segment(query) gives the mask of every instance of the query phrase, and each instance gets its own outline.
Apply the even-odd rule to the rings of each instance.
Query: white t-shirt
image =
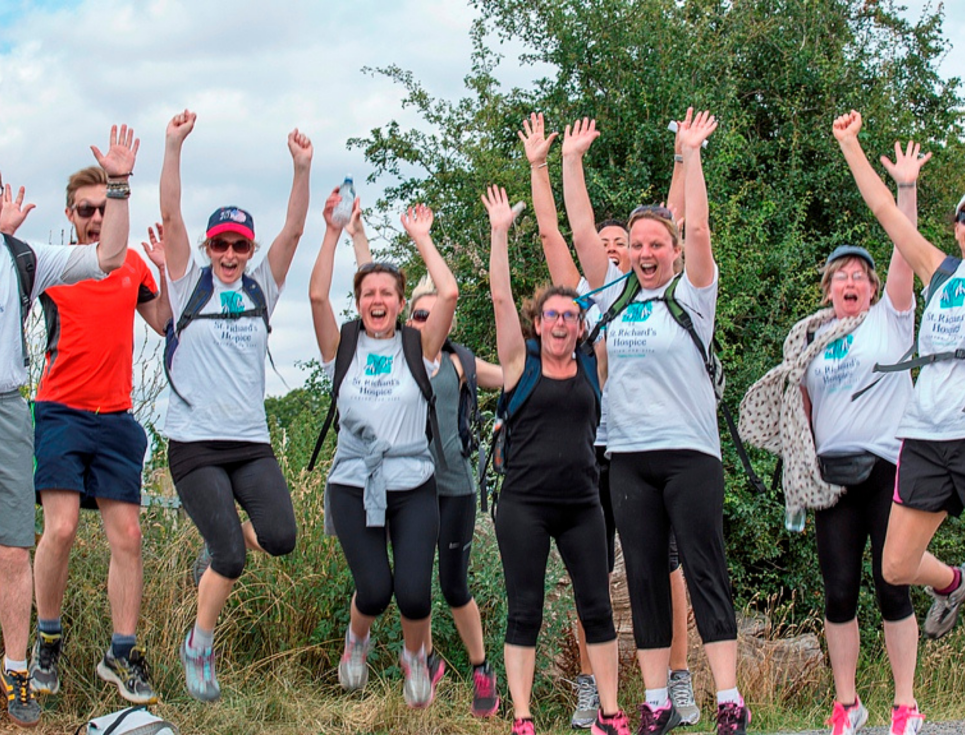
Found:
[[[620,453],[644,451],[690,449],[720,458],[720,445],[713,389],[702,358],[690,335],[672,318],[665,302],[647,300],[662,297],[669,283],[657,289],[641,291],[630,305],[608,325],[606,338],[608,361],[607,400],[607,451]],[[676,299],[690,314],[698,335],[706,346],[712,342],[718,286],[716,265],[713,282],[708,287],[697,289],[684,274],[676,289]],[[604,312],[617,300],[626,283],[622,281],[598,294],[597,303]],[[609,282],[622,276],[619,269],[611,263],[605,279]]]
[[[601,416],[594,444],[596,446],[606,446],[607,439],[606,426],[606,383],[603,384],[601,399]],[[592,331],[598,322],[602,319],[604,314],[596,304],[595,296],[593,301],[586,312],[584,321],[587,337]],[[584,296],[592,290],[585,277],[581,276],[576,289],[580,296]],[[605,329],[600,332],[594,344],[605,338]]]
[[[262,317],[247,317],[238,319],[194,319],[181,333],[170,371],[172,382],[190,406],[171,391],[164,431],[168,438],[182,442],[222,440],[268,443],[270,439],[264,410],[265,372],[268,334]],[[242,289],[242,278],[231,284],[224,284],[213,274],[213,295],[201,310],[202,314],[236,313],[256,307]],[[184,276],[173,282],[166,273],[172,310],[176,324],[201,276],[201,269],[192,258]],[[276,284],[267,257],[248,275],[262,287],[270,317],[282,289]]]
[[[817,453],[867,451],[893,462],[897,462],[901,442],[896,438],[898,424],[913,391],[910,372],[882,374],[872,372],[874,365],[896,363],[907,351],[913,342],[914,320],[914,305],[908,311],[898,312],[885,292],[881,300],[870,308],[865,320],[852,332],[829,343],[822,354],[812,360],[803,379],[812,403],[812,422]],[[880,378],[879,383],[855,400],[850,399],[853,393],[871,384]],[[835,319],[819,328],[817,335],[833,327]]]
[[[965,360],[952,359],[925,366],[921,369],[912,398],[898,427],[898,437],[940,441],[965,439]],[[965,263],[959,262],[954,275],[946,281],[927,303],[919,328],[918,351],[921,356],[965,348]]]
[[[11,252],[4,242],[0,242],[0,394],[16,390],[27,382],[28,375],[23,360],[20,296],[18,276]],[[108,275],[100,269],[96,251],[97,245],[56,246],[41,244],[30,245],[36,256],[35,278],[31,298],[31,303],[46,289],[57,285],[72,284],[85,279],[101,280]]]
[[[428,405],[405,360],[400,330],[390,339],[377,339],[370,337],[362,330],[359,335],[355,355],[339,389],[338,408],[341,422],[363,423],[369,425],[377,437],[394,446],[422,442],[425,446],[424,458],[386,457],[383,462],[383,473],[388,491],[409,490],[425,483],[434,472],[426,434]],[[363,460],[339,457],[337,448],[335,467],[328,478],[329,482],[363,488],[367,474]],[[322,365],[325,375],[334,380],[335,359]],[[429,375],[438,368],[434,362],[423,360]]]

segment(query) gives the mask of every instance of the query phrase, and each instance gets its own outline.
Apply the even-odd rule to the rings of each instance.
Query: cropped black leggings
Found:
[[[412,490],[387,492],[386,527],[367,527],[362,488],[330,483],[330,509],[336,532],[352,574],[356,588],[355,603],[361,614],[378,617],[388,607],[394,593],[400,614],[410,620],[423,620],[431,614],[431,580],[436,544],[439,532],[439,511],[434,477]],[[393,563],[391,567],[387,551],[391,540]]]
[[[832,623],[847,623],[854,619],[857,613],[864,551],[870,537],[871,542],[872,570],[876,595],[883,619],[890,622],[900,621],[914,614],[908,585],[896,586],[885,582],[882,573],[882,554],[890,515],[897,466],[879,457],[867,481],[847,489],[833,507],[815,512],[815,521],[818,558],[825,586],[825,618]]]
[[[610,475],[612,500],[626,566],[635,642],[638,649],[670,648],[672,641],[672,609],[670,579],[668,573],[668,550],[672,530],[675,535],[680,558],[687,580],[699,633],[704,643],[735,640],[737,632],[722,531],[724,486],[723,467],[718,458],[692,450],[661,450],[612,454]]]
[[[211,569],[230,580],[240,577],[246,563],[246,546],[235,501],[243,508],[249,517],[259,545],[268,553],[274,556],[289,554],[294,548],[296,540],[296,524],[288,488],[277,461],[272,458],[260,458],[249,461],[202,467],[190,472],[176,482],[176,489],[185,510],[198,529],[211,555]]]
[[[468,582],[468,573],[475,523],[476,495],[450,496],[439,495],[438,500],[440,519],[438,541],[438,563],[440,588],[445,599],[450,608],[461,608],[473,599]]]
[[[504,573],[508,603],[508,612],[505,642],[510,645],[535,647],[542,622],[545,576],[551,537],[554,541],[572,581],[578,614],[589,644],[604,643],[616,639],[610,602],[604,517],[599,502],[572,505],[529,502],[504,493],[498,503],[495,526]]]

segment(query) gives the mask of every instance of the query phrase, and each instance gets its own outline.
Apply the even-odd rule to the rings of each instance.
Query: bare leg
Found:
[[[420,620],[413,620],[400,616],[405,648],[410,654],[417,654],[423,650],[428,651],[431,644],[430,639],[430,634],[431,616]]]
[[[2,630],[5,655],[12,660],[25,660],[27,656],[32,600],[32,580],[29,549],[0,545],[0,587],[3,591],[4,602],[0,606],[0,626]]]
[[[480,613],[476,601],[472,598],[468,604],[458,608],[451,608],[452,615],[458,632],[466,648],[471,665],[475,666],[480,665],[486,660],[483,632]],[[429,635],[430,644],[427,650],[431,649],[431,634]]]
[[[847,705],[853,704],[856,700],[856,670],[859,653],[860,641],[860,634],[857,620],[853,619],[845,623],[835,623],[825,620],[825,633],[835,686],[835,697],[838,702]]]
[[[901,621],[884,621],[884,630],[886,647],[895,683],[895,705],[907,705],[911,706],[915,704],[913,689],[917,658],[919,632],[916,616],[913,614]]]
[[[504,658],[507,681],[513,704],[514,718],[531,718],[530,703],[535,670],[536,654],[536,647],[526,647],[504,644]]]
[[[718,691],[736,688],[737,684],[736,674],[737,652],[737,640],[723,641],[705,644],[704,648]]]
[[[143,592],[143,570],[141,548],[142,537],[139,521],[139,505],[111,500],[99,499],[98,503],[111,552],[108,582],[108,591],[114,632],[124,635],[135,635]]]
[[[44,531],[35,551],[34,570],[38,617],[45,620],[51,620],[60,617],[67,583],[70,552],[76,536],[79,518],[80,497],[77,492],[62,490],[44,490],[42,494],[44,513]]]
[[[689,607],[687,601],[687,592],[682,568],[678,567],[675,571],[670,573],[673,617],[673,636],[670,653],[669,665],[672,670],[688,670],[688,621]]]
[[[668,671],[671,648],[657,649],[637,649],[637,656],[646,689],[659,689],[668,687]]]
[[[597,685],[602,713],[608,716],[615,714],[619,709],[617,693],[618,681],[618,643],[615,639],[605,643],[587,645],[587,650]]]
[[[219,574],[209,566],[201,578],[198,590],[198,601],[197,624],[201,630],[215,630],[218,618],[233,587],[235,580],[227,578]]]
[[[576,624],[577,626],[576,633],[579,655],[580,673],[586,675],[592,675],[593,671],[589,656],[588,655],[585,631],[580,620],[578,618]]]
[[[952,568],[925,552],[935,533],[948,514],[944,512],[933,513],[917,510],[896,503],[892,505],[882,559],[882,573],[886,581],[894,585],[929,585],[936,589],[942,589],[951,585],[954,579]]]
[[[364,640],[369,634],[372,625],[376,618],[372,616],[365,615],[357,609],[355,595],[353,594],[350,611],[350,627],[353,635],[360,640]]]
[[[257,536],[249,519],[242,524],[242,531],[247,549],[264,553],[264,550],[257,541]]]

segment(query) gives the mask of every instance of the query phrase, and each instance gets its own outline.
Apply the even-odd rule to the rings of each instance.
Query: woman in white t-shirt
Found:
[[[638,207],[629,217],[631,276],[642,286],[635,300],[608,325],[607,439],[611,462],[611,494],[626,565],[638,658],[646,689],[646,701],[641,706],[641,732],[667,732],[682,721],[668,694],[668,668],[672,638],[671,593],[667,569],[669,534],[674,531],[686,578],[694,581],[690,589],[694,613],[716,683],[719,732],[745,734],[751,715],[736,687],[737,630],[723,541],[724,479],[716,417],[716,400],[704,360],[690,334],[674,320],[662,296],[673,282],[676,300],[688,311],[703,345],[711,345],[719,279],[711,247],[706,188],[701,163],[701,145],[718,126],[712,114],[688,112],[679,132],[685,179],[684,203],[687,232],[684,274],[675,282],[674,262],[683,251],[671,212],[662,207]],[[574,240],[584,274],[593,289],[617,280],[621,275],[590,236],[574,231]],[[564,147],[596,134],[590,125],[578,123],[566,131]],[[621,281],[600,292],[597,303],[604,312],[617,300],[625,284]]]
[[[359,267],[354,279],[355,304],[361,323],[353,357],[338,391],[339,433],[335,457],[328,478],[328,510],[357,588],[351,602],[351,618],[338,671],[340,685],[349,692],[366,686],[370,627],[395,596],[402,623],[404,643],[400,658],[404,676],[404,696],[409,707],[428,707],[445,667],[430,651],[431,579],[440,521],[433,466],[426,433],[428,405],[412,372],[421,369],[430,375],[451,327],[458,294],[457,282],[429,236],[434,213],[422,204],[402,215],[401,222],[418,249],[437,288],[438,297],[421,333],[413,330],[421,343],[422,365],[407,365],[403,344],[406,335],[400,321],[405,307],[405,277],[393,264],[372,261]],[[343,332],[337,324],[330,299],[335,253],[342,226],[333,221],[332,212],[340,198],[335,190],[323,209],[327,228],[311,277],[310,290],[315,331],[326,374],[332,379]],[[390,567],[388,543],[391,539],[393,563]]]
[[[256,248],[253,218],[239,207],[221,207],[210,216],[202,251],[211,265],[202,269],[195,263],[181,210],[180,156],[183,143],[194,127],[196,114],[185,109],[168,123],[160,187],[160,203],[166,251],[166,274],[174,321],[170,328],[177,343],[168,368],[172,389],[164,431],[169,440],[169,464],[181,502],[206,543],[196,568],[198,587],[198,617],[179,649],[189,695],[204,702],[220,698],[213,651],[214,626],[237,578],[242,574],[248,549],[278,555],[289,554],[295,546],[296,524],[287,485],[272,451],[263,404],[269,316],[277,302],[307,218],[312,144],[297,128],[287,137],[294,168],[286,221],[262,262],[247,275],[246,271]],[[249,520],[242,524],[234,503],[246,510]]]
[[[888,189],[869,164],[857,138],[861,125],[861,114],[853,111],[834,120],[833,130],[863,198],[901,254],[924,284],[928,284],[925,294],[926,303],[918,336],[919,362],[922,366],[912,397],[898,426],[897,437],[902,440],[893,500],[882,561],[883,576],[888,583],[924,585],[934,601],[922,626],[927,636],[937,638],[949,632],[957,621],[958,609],[965,596],[962,567],[952,567],[927,554],[926,549],[939,526],[949,514],[960,516],[965,498],[965,363],[957,357],[965,347],[965,269],[960,258],[948,257],[917,232],[916,225],[898,209]],[[915,733],[920,729],[923,717],[915,710],[892,732]]]

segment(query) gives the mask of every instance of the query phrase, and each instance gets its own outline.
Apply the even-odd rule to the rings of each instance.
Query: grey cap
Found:
[[[872,255],[864,248],[859,246],[847,245],[841,245],[834,249],[826,261],[825,267],[828,267],[833,262],[839,259],[849,257],[857,257],[862,259],[870,266],[872,270],[876,269],[876,265]]]

